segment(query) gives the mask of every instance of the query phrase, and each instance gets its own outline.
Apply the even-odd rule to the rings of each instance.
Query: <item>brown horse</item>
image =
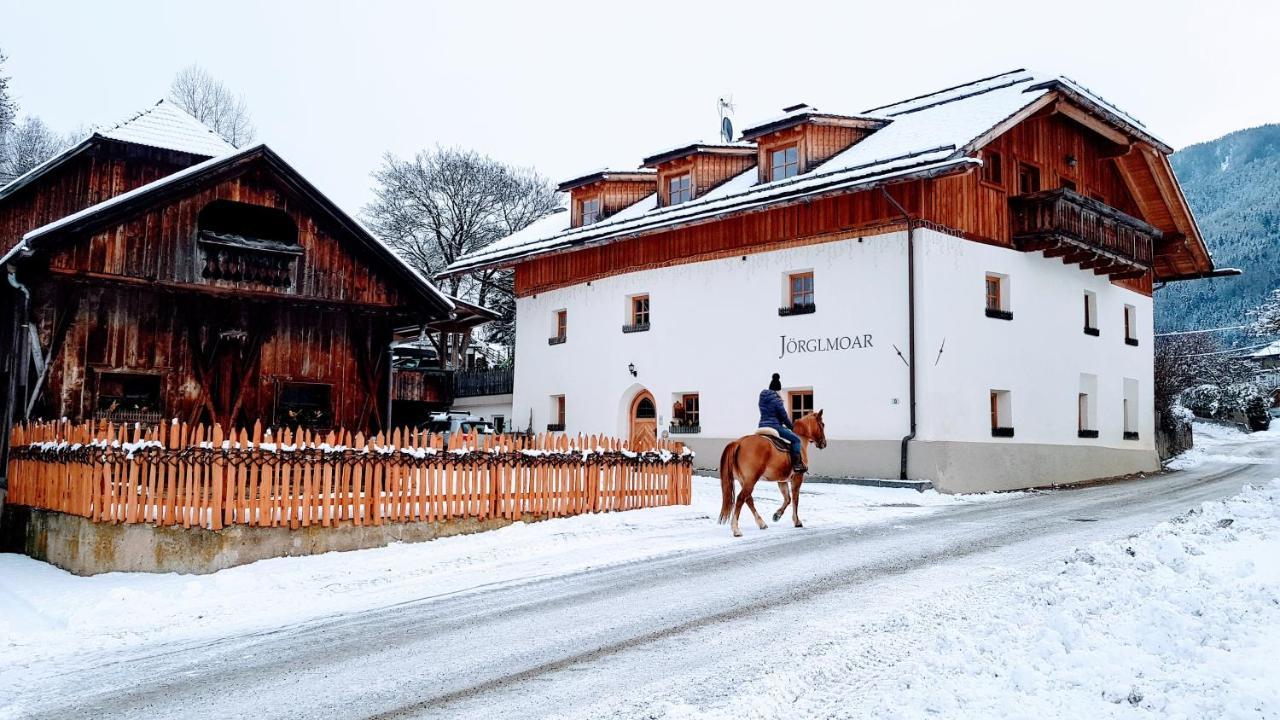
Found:
[[[731,527],[734,537],[742,537],[738,522],[743,503],[747,505],[761,530],[768,528],[755,508],[752,495],[754,486],[762,477],[777,482],[784,501],[772,518],[776,523],[790,504],[792,508],[795,527],[803,527],[798,515],[799,490],[803,482],[803,474],[792,474],[790,454],[776,448],[768,438],[755,433],[729,443],[723,451],[719,466],[722,488],[722,506],[719,520],[721,524],[732,517]],[[801,454],[807,466],[809,445],[812,441],[821,450],[827,445],[822,409],[795,420],[793,431],[801,438]],[[735,476],[742,486],[735,503],[733,493]]]

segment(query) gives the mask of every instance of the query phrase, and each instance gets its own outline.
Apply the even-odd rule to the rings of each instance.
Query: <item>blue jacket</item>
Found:
[[[767,389],[760,392],[759,401],[760,418],[759,427],[770,427],[775,429],[792,428],[792,423],[783,400],[777,392]]]

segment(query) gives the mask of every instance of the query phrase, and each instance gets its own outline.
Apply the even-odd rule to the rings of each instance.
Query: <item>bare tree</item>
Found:
[[[28,116],[9,133],[0,162],[1,167],[12,176],[21,175],[52,157],[69,145],[69,139],[54,132],[38,117]]]
[[[411,161],[385,155],[382,167],[373,173],[375,201],[363,210],[370,227],[394,249],[426,275],[433,276],[464,255],[522,229],[559,208],[561,199],[550,182],[530,169],[513,168],[476,152],[448,147],[418,153]],[[514,304],[511,272],[490,270],[446,279],[443,288],[446,292],[499,311],[503,318],[489,326],[487,336],[493,342],[510,343],[514,329]]]
[[[243,147],[252,141],[256,132],[243,97],[235,94],[198,65],[192,64],[178,72],[171,83],[169,91],[169,99],[181,108],[206,125],[233,146]]]
[[[12,128],[18,110],[16,101],[12,99],[8,86],[10,78],[0,71],[0,146],[3,146],[6,135]],[[8,58],[0,50],[0,69]]]

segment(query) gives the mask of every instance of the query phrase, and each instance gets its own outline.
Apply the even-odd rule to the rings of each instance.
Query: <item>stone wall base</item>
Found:
[[[147,524],[95,523],[81,517],[15,505],[5,505],[0,523],[0,551],[23,553],[81,576],[117,571],[203,574],[268,558],[297,556],[380,547],[396,542],[418,542],[453,535],[491,530],[511,524],[509,520],[499,518],[484,520],[469,519],[356,526],[346,521],[332,527],[315,526],[296,529],[263,527],[233,526],[216,532],[200,528],[158,527]]]

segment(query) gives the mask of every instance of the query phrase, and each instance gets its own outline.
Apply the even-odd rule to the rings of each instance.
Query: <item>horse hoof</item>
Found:
[[[733,533],[733,537],[738,538],[742,537],[743,535],[740,531],[736,531],[734,532]]]
[[[796,528],[802,528],[804,527],[803,523],[799,522],[796,522],[795,525]]]
[[[766,530],[768,527],[768,525],[762,523],[759,527],[760,530]]]
[[[778,522],[781,518],[782,513],[778,512],[780,513],[775,513],[773,516],[773,520],[774,522]]]

